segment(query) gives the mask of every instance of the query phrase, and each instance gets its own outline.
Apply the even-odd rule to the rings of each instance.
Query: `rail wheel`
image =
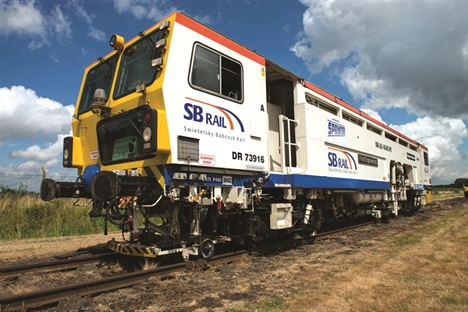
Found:
[[[390,221],[390,211],[388,210],[382,210],[381,221],[384,223],[389,223]]]
[[[199,250],[200,255],[205,259],[209,259],[214,255],[215,249],[215,245],[212,240],[208,239],[204,239],[200,245]]]

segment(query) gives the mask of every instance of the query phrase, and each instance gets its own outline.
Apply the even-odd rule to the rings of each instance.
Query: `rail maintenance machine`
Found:
[[[150,257],[180,253],[186,261],[191,256],[212,257],[216,243],[232,242],[253,245],[294,235],[314,236],[322,223],[368,214],[385,220],[402,212],[415,211],[430,201],[431,178],[427,148],[276,64],[181,13],[176,12],[126,43],[120,35],[113,35],[110,41],[113,51],[90,65],[85,70],[72,121],[73,136],[63,138],[63,166],[79,170],[76,182],[58,182],[45,178],[41,185],[41,198],[46,201],[61,197],[89,199],[91,218],[102,217],[107,221],[122,229],[122,239],[108,241],[109,248],[123,254]]]

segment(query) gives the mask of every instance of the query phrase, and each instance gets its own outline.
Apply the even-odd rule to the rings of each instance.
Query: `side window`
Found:
[[[424,164],[427,166],[429,166],[429,160],[428,153],[426,152],[424,152]]]
[[[194,47],[190,76],[189,80],[192,87],[225,98],[241,103],[243,101],[242,84],[242,68],[241,64],[217,52],[197,44]]]
[[[219,55],[213,52],[202,47],[197,45],[196,48],[192,68],[191,83],[195,86],[217,93],[219,93],[220,89],[219,56]]]

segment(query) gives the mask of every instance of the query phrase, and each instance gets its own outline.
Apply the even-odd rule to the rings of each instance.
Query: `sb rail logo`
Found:
[[[357,170],[357,165],[355,160],[353,156],[348,152],[341,150],[332,148],[328,148],[333,151],[328,152],[328,167],[341,169],[348,170]]]
[[[211,109],[206,110],[200,105],[189,103],[184,103],[184,108],[185,112],[184,119],[193,121],[221,128],[227,129],[234,130],[234,126],[235,122],[232,120],[235,119],[238,125],[241,132],[244,132],[244,126],[242,122],[238,116],[231,111],[227,109],[211,104],[204,102],[199,101],[191,98],[186,98],[189,100],[194,101],[207,106],[214,108],[215,110]],[[217,114],[213,113],[217,109]]]

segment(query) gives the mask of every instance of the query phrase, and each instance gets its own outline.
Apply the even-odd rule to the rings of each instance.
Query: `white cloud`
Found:
[[[31,146],[23,150],[13,150],[10,154],[10,158],[21,158],[28,159],[41,162],[49,162],[49,165],[53,164],[57,165],[58,163],[57,156],[62,153],[63,145],[63,138],[67,135],[63,134],[58,134],[56,143],[47,143],[47,148],[41,148],[40,146],[36,145]],[[71,135],[71,130],[70,132],[68,135]]]
[[[90,31],[88,33],[89,36],[93,38],[97,41],[102,41],[102,42],[106,41],[106,36],[105,32],[104,32],[93,27],[90,27]]]
[[[72,7],[77,15],[83,19],[85,20],[85,21],[88,25],[92,25],[93,23],[91,15],[85,10],[80,0],[73,0],[69,1],[69,3]]]
[[[93,24],[93,18],[92,14],[88,13],[85,9],[83,5],[83,2],[79,0],[69,0],[69,4],[73,9],[76,15],[85,21],[89,29],[88,35],[98,41],[105,41],[106,37],[105,32],[95,28]]]
[[[49,43],[49,41],[45,38],[41,38],[41,40],[33,40],[28,44],[28,48],[31,50],[39,49],[43,47],[44,45],[48,45]]]
[[[49,170],[49,175],[68,181],[73,178],[67,176],[68,170],[60,168],[61,164],[63,138],[71,133],[70,120],[74,110],[73,105],[65,106],[53,100],[38,96],[33,90],[20,86],[14,86],[10,88],[0,88],[0,101],[1,105],[0,124],[0,145],[4,153],[1,157],[6,157],[7,150],[12,152],[7,156],[13,159],[24,160],[24,163],[3,165],[3,158],[0,167],[0,184],[14,188],[18,187],[19,183],[28,184],[28,190],[38,191],[42,175],[41,170],[42,165]],[[20,144],[24,146],[29,142],[34,142],[26,148],[19,148]],[[73,172],[76,178],[76,168]]]
[[[458,178],[468,176],[468,168],[465,155],[456,150],[463,143],[463,139],[468,136],[468,132],[465,125],[461,120],[443,117],[437,117],[435,118],[426,116],[404,125],[389,125],[393,128],[413,139],[421,143],[428,148],[433,181],[438,184],[447,184],[452,183]]]
[[[18,0],[8,1],[2,1],[0,4],[0,16],[2,17],[2,21],[0,24],[0,29],[2,34],[7,36],[14,33],[21,35],[35,35],[44,36],[45,32],[45,21],[39,8],[35,4],[35,0],[23,1]]]
[[[135,18],[140,19],[146,18],[151,20],[157,22],[163,19],[176,11],[180,11],[182,10],[170,5],[170,1],[166,0],[132,0],[134,1],[126,0],[114,0],[114,7],[118,14],[128,13],[132,14]],[[214,21],[212,17],[208,14],[202,14],[200,15],[194,15],[193,18],[198,21],[206,25],[212,24]]]
[[[327,71],[337,74],[342,84],[346,86],[354,98],[363,103],[363,107],[377,110],[382,108],[399,107],[419,116],[425,115],[468,118],[468,78],[466,67],[468,60],[466,32],[468,1],[452,1],[448,2],[390,1],[383,2],[367,1],[300,0],[307,8],[303,16],[303,29],[296,43],[291,49],[304,60],[312,74]]]
[[[177,10],[177,8],[170,5],[170,2],[166,0],[132,0],[134,1],[126,0],[114,0],[114,7],[119,14],[126,13],[131,13],[135,18],[139,19],[146,18],[154,21],[155,22],[159,21]],[[206,15],[202,17],[206,19]]]
[[[10,1],[2,1],[0,4],[0,14],[2,21],[0,24],[0,34],[6,37],[15,34],[22,36],[27,36],[33,38],[28,44],[28,48],[32,50],[41,48],[45,45],[49,45],[52,38],[56,36],[59,41],[71,38],[71,32],[70,23],[67,16],[63,14],[60,5],[55,5],[48,16],[43,10],[41,6],[34,0],[14,0]]]
[[[365,108],[360,110],[362,111],[378,121],[382,122],[384,124],[388,124],[384,121],[383,121],[380,115],[377,111],[371,109],[367,109]]]
[[[57,56],[57,52],[54,50],[52,51],[51,52],[50,50],[49,55],[52,61],[56,62],[54,63],[59,63],[60,61]]]
[[[71,27],[71,22],[69,21],[67,16],[63,14],[62,10],[60,9],[60,5],[56,5],[52,11],[51,13],[53,21],[54,21],[52,25],[52,26],[57,34],[57,36],[59,40],[60,41],[64,39],[70,39],[71,37],[72,32]]]
[[[74,105],[65,106],[53,100],[38,96],[34,91],[23,86],[12,86],[11,88],[1,87],[0,92],[1,111],[0,118],[0,141],[11,139],[40,139],[44,141],[56,140],[57,134],[65,134],[69,133],[71,129],[70,120],[74,110]]]
[[[31,50],[38,49],[46,45],[50,46],[52,40],[55,38],[61,43],[66,43],[72,36],[71,23],[68,16],[64,12],[59,4],[53,6],[49,13],[45,12],[43,8],[38,1],[32,0],[16,0],[8,1],[2,0],[0,7],[0,15],[2,18],[0,25],[0,34],[6,37],[13,34],[18,34],[24,36],[28,36],[32,38],[28,45]],[[106,36],[104,32],[93,26],[93,16],[86,11],[81,0],[70,0],[64,7],[70,9],[80,18],[84,20],[89,29],[88,35],[98,41],[106,41]]]

